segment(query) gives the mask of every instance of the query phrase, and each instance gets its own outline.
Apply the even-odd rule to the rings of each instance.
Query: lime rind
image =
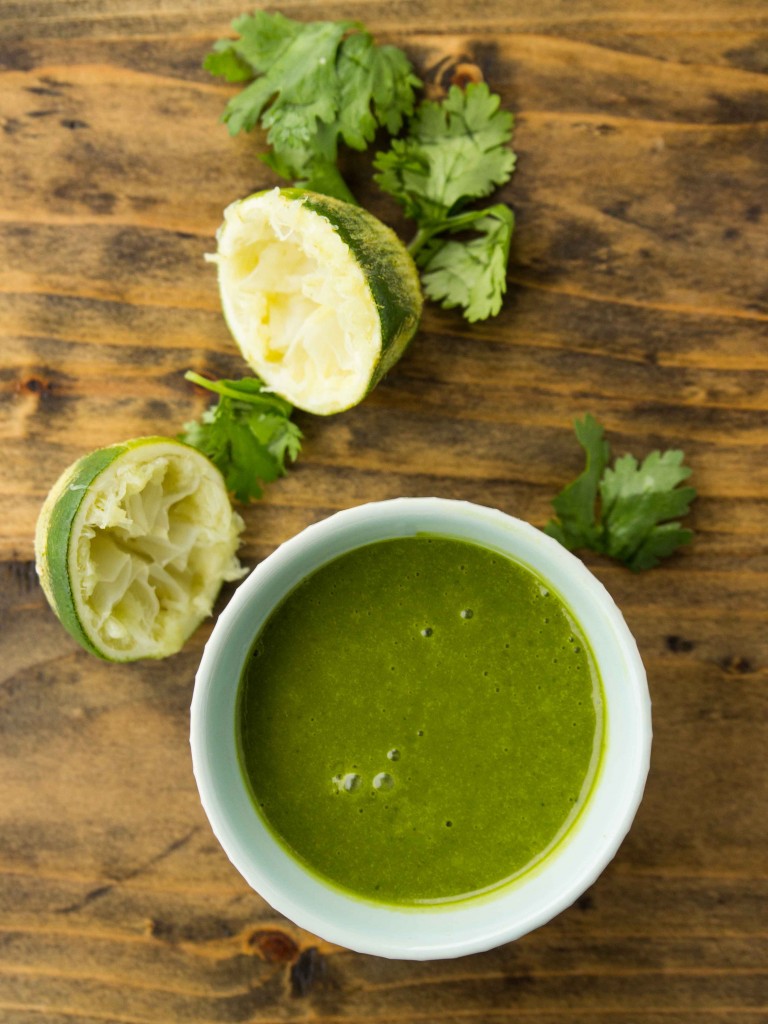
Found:
[[[36,536],[36,553],[39,577],[49,601],[66,628],[87,650],[109,660],[122,661],[165,657],[178,651],[195,628],[210,613],[222,582],[243,576],[236,552],[243,521],[232,509],[221,474],[201,453],[171,438],[144,438],[92,452],[66,471],[52,489],[41,511]]]
[[[410,255],[394,233],[371,214],[352,204],[298,189],[272,189],[233,203],[225,211],[216,253],[222,306],[226,321],[248,364],[273,390],[304,411],[325,415],[341,411],[358,403],[401,355],[417,328],[423,304],[418,275]]]
[[[77,461],[65,470],[50,490],[38,516],[35,537],[36,568],[41,585],[49,603],[68,632],[87,650],[94,654],[101,654],[83,630],[76,611],[75,600],[69,568],[69,538],[72,520],[85,496],[88,485],[111,463],[121,450],[119,445],[95,451]]]

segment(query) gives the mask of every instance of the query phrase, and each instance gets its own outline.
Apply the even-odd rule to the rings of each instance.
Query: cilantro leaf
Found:
[[[412,114],[414,107],[414,89],[422,84],[412,72],[411,66],[404,52],[393,46],[377,46],[367,32],[358,32],[346,37],[340,49],[338,65],[338,77],[340,85],[340,102],[338,114],[338,127],[344,142],[353,149],[362,151],[373,141],[378,127],[385,127],[390,134],[396,134],[402,127],[404,116]]]
[[[407,137],[393,141],[390,151],[376,154],[375,166],[379,172],[375,177],[381,187],[403,205],[407,215],[417,220],[440,219],[462,207],[470,200],[489,196],[494,189],[508,181],[514,169],[516,156],[507,146],[512,137],[513,116],[500,108],[500,97],[490,92],[486,82],[469,83],[465,92],[453,85],[443,102],[423,101],[409,125]]]
[[[372,141],[379,125],[397,133],[414,106],[414,89],[420,85],[405,54],[393,46],[378,47],[359,22],[346,20],[301,23],[278,13],[257,12],[237,18],[232,24],[240,39],[218,41],[204,61],[204,68],[231,81],[254,80],[227,104],[223,117],[232,135],[262,125],[272,150],[266,160],[282,177],[321,186],[337,197],[354,201],[336,167],[339,140],[361,151]]]
[[[443,308],[464,307],[464,314],[469,323],[498,315],[506,288],[506,269],[515,217],[507,206],[499,205],[481,212],[471,228],[480,233],[478,237],[463,243],[455,241],[437,241],[417,255],[417,265],[423,268],[422,281],[426,296],[441,303]]]
[[[278,149],[282,138],[310,140],[316,129],[316,119],[327,122],[333,121],[336,104],[335,59],[342,36],[356,24],[348,21],[299,23],[280,14],[258,11],[251,15],[245,15],[233,21],[233,27],[240,35],[240,40],[221,40],[214,44],[214,51],[205,58],[203,67],[215,74],[222,74],[223,54],[228,53],[243,68],[249,67],[253,82],[227,104],[223,117],[232,135],[254,128],[262,118],[262,125],[268,132],[268,141]],[[231,71],[231,64],[223,67],[224,72]]]
[[[692,471],[683,465],[684,454],[678,450],[669,450],[663,453],[656,451],[648,455],[640,466],[634,456],[626,455],[616,460],[613,469],[607,469],[600,483],[602,512],[606,527],[606,551],[611,556],[625,562],[633,569],[651,568],[676,546],[692,539],[692,532],[681,528],[677,522],[668,522],[686,514],[696,494],[694,487],[677,487]],[[674,541],[673,547],[666,549]]]
[[[213,74],[220,76],[232,83],[246,81],[254,75],[251,66],[237,54],[229,40],[218,40],[204,62],[204,67]]]
[[[577,437],[587,456],[586,469],[552,501],[557,517],[546,525],[545,531],[570,550],[586,547],[619,560],[635,571],[652,568],[682,545],[690,542],[694,534],[674,520],[686,514],[697,492],[693,487],[678,487],[691,474],[691,470],[683,465],[684,454],[678,450],[650,453],[641,464],[631,455],[624,455],[615,461],[613,468],[608,467],[610,449],[603,437],[603,428],[590,414],[574,424]]]
[[[609,443],[604,440],[604,428],[588,413],[582,421],[574,420],[574,427],[577,438],[586,455],[586,465],[584,471],[551,502],[559,520],[548,523],[544,530],[570,550],[582,547],[602,550],[602,528],[596,521],[595,506],[600,480],[606,468],[610,455]]]
[[[262,496],[261,484],[271,482],[286,472],[286,459],[295,460],[300,452],[302,433],[290,419],[293,407],[282,398],[267,391],[264,383],[255,377],[232,380],[211,381],[189,370],[185,378],[219,395],[218,402],[203,413],[200,420],[186,423],[179,438],[203,452],[221,471],[228,489],[242,502]]]

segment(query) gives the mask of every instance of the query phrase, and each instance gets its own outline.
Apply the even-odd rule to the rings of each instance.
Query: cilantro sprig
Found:
[[[470,323],[498,314],[506,287],[506,270],[514,221],[512,211],[504,204],[469,210],[467,205],[487,196],[510,179],[517,157],[509,147],[514,125],[512,114],[500,109],[500,98],[491,92],[485,82],[470,83],[464,91],[454,85],[443,102],[423,101],[410,121],[405,138],[393,140],[389,150],[375,154],[376,182],[402,205],[406,215],[415,220],[419,229],[409,249],[421,271],[425,293],[446,308],[461,306]],[[468,231],[475,236],[461,242],[449,237],[459,234],[464,238]]]
[[[506,288],[506,272],[515,217],[503,202],[475,209],[474,205],[510,180],[517,159],[510,147],[514,117],[500,108],[500,99],[484,82],[470,83],[464,91],[454,84],[442,102],[423,100],[416,109],[414,91],[421,86],[405,53],[396,47],[377,45],[359,21],[299,22],[277,13],[255,12],[232,22],[240,38],[219,40],[203,64],[208,70],[233,82],[250,82],[228,103],[223,116],[232,134],[262,126],[271,149],[262,158],[280,175],[299,186],[351,202],[356,202],[337,166],[340,142],[359,152],[366,149],[381,128],[391,136],[389,147],[376,153],[374,179],[416,223],[417,230],[409,249],[420,271],[425,294],[444,308],[460,307],[471,323],[499,313]]]
[[[240,38],[218,40],[204,62],[205,69],[232,82],[252,81],[228,103],[223,116],[232,135],[262,125],[272,150],[262,158],[280,175],[306,188],[356,202],[337,167],[339,141],[358,151],[366,150],[380,127],[395,135],[414,108],[414,90],[421,85],[406,55],[397,47],[377,45],[359,22],[349,20],[301,23],[277,13],[257,12],[234,19],[233,26]]]
[[[266,385],[257,377],[248,377],[237,380],[210,380],[192,371],[185,373],[186,379],[218,395],[218,402],[203,413],[200,420],[186,423],[179,438],[204,453],[221,471],[228,488],[241,503],[262,496],[261,484],[272,482],[286,472],[286,459],[295,460],[300,452],[302,433],[291,420],[292,406],[282,398],[266,390]]]
[[[613,467],[609,468],[610,448],[604,437],[604,428],[588,413],[583,420],[574,422],[576,436],[586,455],[586,469],[552,501],[557,518],[546,524],[545,531],[569,549],[588,548],[617,559],[635,571],[652,568],[682,545],[689,543],[693,536],[692,531],[682,527],[677,520],[686,514],[697,493],[693,487],[678,486],[691,475],[691,470],[683,464],[684,456],[681,450],[654,451],[640,463],[631,455],[625,455],[615,460]]]

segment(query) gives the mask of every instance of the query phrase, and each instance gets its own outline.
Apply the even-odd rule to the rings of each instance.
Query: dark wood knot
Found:
[[[299,952],[299,947],[291,936],[278,929],[261,929],[255,931],[248,937],[247,944],[260,958],[269,963],[289,963],[295,960]]]
[[[306,997],[315,985],[324,978],[326,971],[326,966],[324,958],[315,947],[310,947],[302,952],[298,959],[291,969],[290,975],[292,996],[297,998]]]
[[[668,650],[674,653],[686,653],[691,651],[694,646],[693,642],[678,635],[668,635],[665,639],[666,646]]]
[[[482,70],[476,64],[465,62],[461,62],[456,65],[449,79],[449,83],[458,87],[464,89],[471,83],[483,82],[484,78]]]
[[[743,675],[751,673],[755,671],[754,665],[748,658],[732,655],[722,659],[720,663],[723,670],[730,675]]]
[[[29,393],[39,395],[44,398],[51,394],[53,388],[52,384],[37,377],[31,377],[20,383],[20,389]]]

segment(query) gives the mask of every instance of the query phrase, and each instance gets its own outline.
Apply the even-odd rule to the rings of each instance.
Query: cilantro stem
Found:
[[[189,370],[185,372],[185,379],[203,388],[220,395],[225,395],[233,398],[240,399],[241,395],[233,390],[229,389],[219,381],[214,381],[204,377],[194,371]]]
[[[439,227],[433,228],[419,227],[418,231],[407,247],[408,251],[414,259],[419,251],[434,235],[440,231]]]
[[[226,381],[210,380],[190,370],[185,372],[185,379],[197,385],[218,395],[254,405],[281,410],[285,414],[286,409],[290,412],[290,405],[282,398],[268,391],[257,393],[247,393],[240,389],[228,387]],[[256,382],[256,377],[248,379]]]
[[[417,254],[434,236],[448,232],[454,233],[470,227],[477,221],[489,216],[500,216],[506,218],[510,216],[508,207],[502,203],[484,209],[468,211],[450,216],[447,215],[439,221],[430,221],[419,227],[416,234],[407,247],[411,255],[415,260]]]

